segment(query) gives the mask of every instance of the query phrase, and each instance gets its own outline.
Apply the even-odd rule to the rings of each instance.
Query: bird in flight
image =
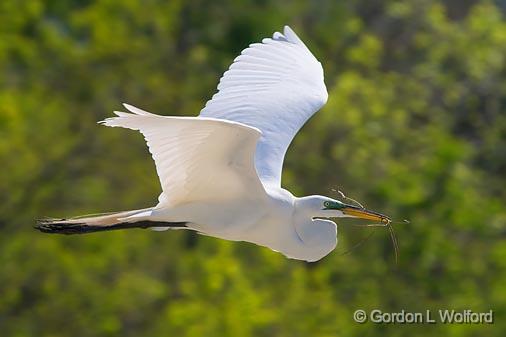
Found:
[[[150,208],[67,219],[45,219],[38,222],[36,228],[46,233],[78,234],[127,228],[150,228],[154,230],[185,229],[227,240],[248,242],[267,247],[293,259],[316,261],[330,253],[337,246],[337,225],[330,218],[350,217],[370,220],[387,226],[391,222],[387,216],[328,197],[317,195],[297,197],[281,186],[282,165],[287,148],[296,134],[308,119],[326,103],[328,97],[321,64],[290,27],[285,26],[283,33],[275,32],[271,38],[267,38],[244,49],[220,80],[217,92],[196,117],[181,117],[156,115],[127,104],[123,106],[128,112],[115,111],[115,116],[101,121],[103,125],[137,130],[143,134],[155,163],[162,190],[156,206]]]

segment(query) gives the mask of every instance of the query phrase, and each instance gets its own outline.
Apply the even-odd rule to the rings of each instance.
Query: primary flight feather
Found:
[[[325,218],[340,217],[352,217],[388,223],[390,219],[384,215],[319,195],[297,198],[281,187],[282,165],[287,148],[296,134],[308,119],[326,103],[328,95],[325,85],[322,66],[291,28],[286,25],[282,34],[278,32],[243,50],[220,80],[218,91],[201,111],[199,117],[177,117],[156,115],[124,103],[127,112],[115,111],[116,116],[102,121],[103,125],[137,130],[143,134],[155,163],[162,189],[157,205],[151,208],[81,218],[41,220],[36,227],[46,233],[76,234],[127,228],[186,229],[228,240],[245,241],[268,247],[291,258],[309,261],[319,260],[333,250],[337,244],[337,228],[335,223]]]

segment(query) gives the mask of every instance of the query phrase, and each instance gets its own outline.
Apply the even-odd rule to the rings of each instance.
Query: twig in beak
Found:
[[[397,239],[392,224],[391,226],[392,221],[388,221],[384,223],[368,224],[354,224],[355,226],[370,227],[386,227],[388,228],[395,254],[395,261],[397,266],[398,262],[399,248]]]
[[[360,207],[360,208],[365,209],[365,207],[360,203],[354,199],[353,199],[349,197],[345,196],[343,192],[339,190],[337,190],[337,192],[341,197],[343,199],[352,201],[354,203]]]
[[[371,231],[367,236],[356,243],[350,248],[346,250],[340,254],[338,255],[346,255],[350,253],[354,250],[359,247],[366,242],[374,235],[375,231]]]

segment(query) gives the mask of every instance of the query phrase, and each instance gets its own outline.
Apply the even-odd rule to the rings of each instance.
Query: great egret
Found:
[[[317,194],[299,198],[281,187],[281,173],[285,153],[294,136],[307,120],[326,103],[328,97],[321,65],[291,28],[285,25],[283,34],[275,32],[272,37],[253,44],[241,52],[219,82],[218,91],[206,105],[197,117],[177,117],[156,115],[124,103],[127,112],[114,111],[116,115],[101,122],[105,126],[127,128],[140,131],[144,136],[155,163],[162,189],[158,204],[151,208],[70,219],[51,219],[39,221],[37,228],[43,232],[73,234],[138,227],[158,230],[173,229],[188,229],[227,240],[252,242],[279,252],[290,258],[308,261],[317,261],[331,252],[337,246],[337,226],[327,218],[344,217],[367,219],[388,225],[391,221],[387,216]]]

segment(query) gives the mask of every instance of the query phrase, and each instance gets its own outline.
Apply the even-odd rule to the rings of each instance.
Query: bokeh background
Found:
[[[288,336],[506,336],[506,113],[506,1],[447,0],[381,1],[361,0],[283,1],[265,0],[183,1],[83,0],[79,1],[4,0],[0,1],[0,336]],[[195,116],[214,92],[219,78],[242,48],[281,29],[285,23],[291,25],[323,64],[329,93],[328,105],[305,125],[288,151],[283,174],[284,186],[298,195],[317,194],[337,196],[333,189],[340,189],[369,207],[412,223],[394,225],[400,244],[400,260],[396,266],[388,230],[358,228],[348,221],[339,221],[339,246],[335,252],[314,265],[288,259],[269,250],[246,243],[231,243],[182,231],[158,233],[144,230],[122,231],[81,236],[46,235],[33,230],[34,219],[45,216],[68,216],[105,211],[134,209],[154,205],[160,189],[154,166],[141,135],[131,131],[96,126],[124,101],[158,114]],[[356,324],[351,317],[355,309],[380,309],[387,312],[451,309],[496,312],[494,325],[400,325]],[[375,234],[358,247],[346,252],[371,234]]]

